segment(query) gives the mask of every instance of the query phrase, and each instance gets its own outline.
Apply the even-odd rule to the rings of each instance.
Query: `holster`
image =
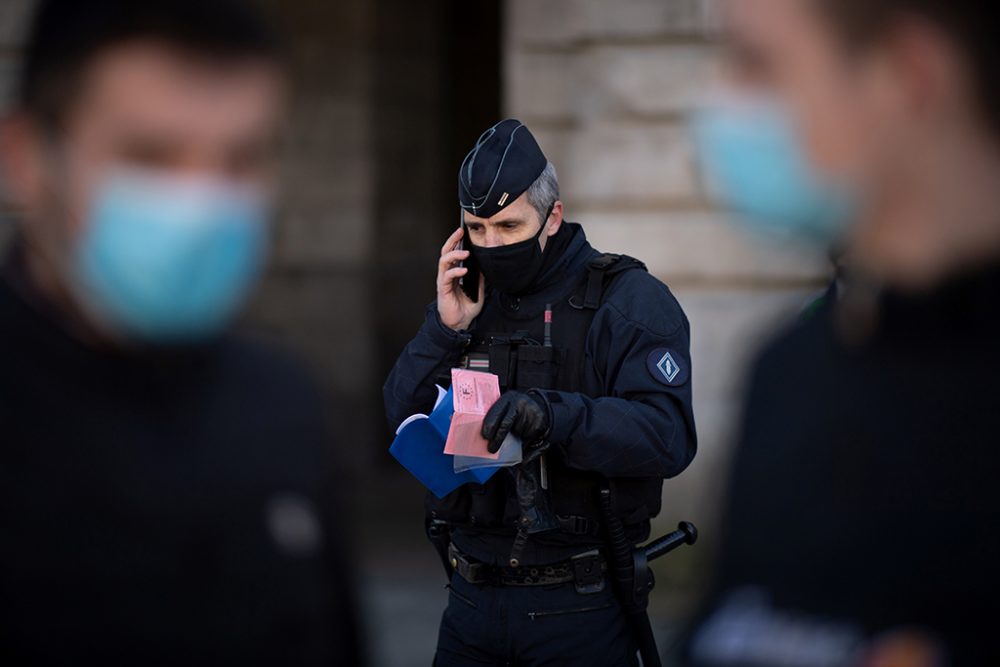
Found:
[[[447,522],[435,519],[427,518],[425,521],[425,531],[428,538],[440,558],[448,580],[450,581],[454,570],[449,555],[449,547],[451,539],[451,532],[449,524]]]
[[[547,492],[542,486],[540,455],[523,462],[510,471],[515,477],[516,492],[520,513],[517,533],[509,560],[511,566],[516,568],[519,564],[529,536],[555,531],[561,529],[561,523],[552,511]]]

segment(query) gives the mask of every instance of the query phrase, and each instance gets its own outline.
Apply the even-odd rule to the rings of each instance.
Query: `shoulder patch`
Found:
[[[651,352],[647,358],[647,367],[651,375],[658,381],[668,386],[681,386],[688,380],[688,370],[683,366],[681,356],[666,348],[657,348]]]

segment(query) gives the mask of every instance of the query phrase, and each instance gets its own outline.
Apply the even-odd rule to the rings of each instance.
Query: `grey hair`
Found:
[[[553,164],[549,161],[541,174],[525,193],[528,201],[542,219],[542,225],[546,222],[545,218],[551,208],[560,197],[557,173]]]

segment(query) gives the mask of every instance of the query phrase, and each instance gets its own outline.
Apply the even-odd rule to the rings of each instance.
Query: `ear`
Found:
[[[554,205],[547,222],[547,230],[546,234],[550,237],[555,235],[559,230],[563,222],[563,218],[564,208],[561,200],[557,200]]]
[[[929,21],[913,17],[902,19],[893,34],[890,44],[894,57],[895,68],[903,87],[905,104],[923,121],[954,123],[958,105],[966,105],[974,95],[968,69],[960,54],[961,50],[945,32]]]
[[[0,120],[0,177],[4,185],[4,194],[14,206],[23,211],[29,211],[37,208],[44,192],[43,138],[36,124],[22,114],[15,113]]]

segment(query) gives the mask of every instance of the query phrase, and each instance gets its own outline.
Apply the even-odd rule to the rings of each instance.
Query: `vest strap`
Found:
[[[604,290],[604,285],[605,269],[599,269],[592,266],[589,270],[586,289],[583,304],[583,309],[596,310],[600,307]]]
[[[643,263],[633,258],[621,254],[606,253],[596,257],[589,263],[586,284],[582,299],[577,295],[570,298],[570,305],[578,309],[598,310],[603,302],[604,294],[609,277],[631,269],[647,269]]]

